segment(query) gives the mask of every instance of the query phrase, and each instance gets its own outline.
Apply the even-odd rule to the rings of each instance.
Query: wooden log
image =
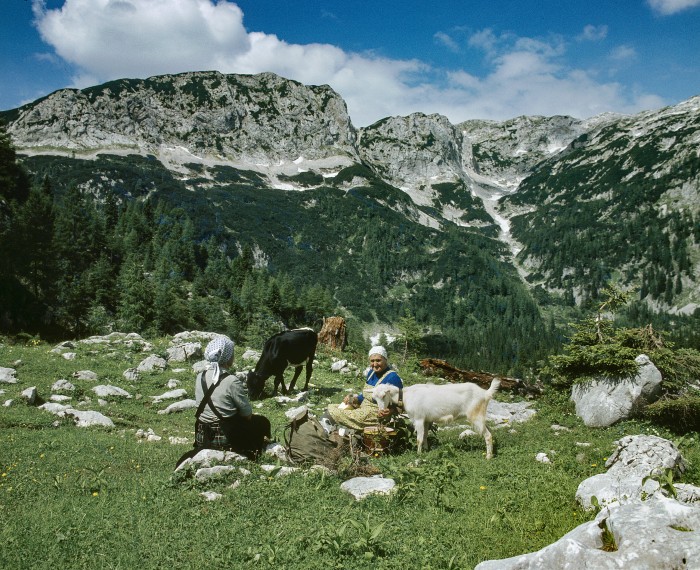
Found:
[[[497,378],[501,380],[500,390],[510,390],[508,391],[531,393],[540,391],[536,388],[531,386],[526,386],[522,380],[494,374],[486,372],[481,372],[469,370],[461,370],[440,359],[427,358],[420,361],[421,368],[426,376],[439,376],[454,383],[469,382],[473,382],[485,389],[489,388],[493,379]]]

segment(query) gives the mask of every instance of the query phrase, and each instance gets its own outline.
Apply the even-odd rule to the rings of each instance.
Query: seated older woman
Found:
[[[380,414],[378,406],[371,398],[373,389],[380,384],[391,384],[403,390],[403,383],[397,372],[392,369],[388,362],[387,351],[383,346],[374,346],[369,352],[369,367],[366,374],[366,383],[361,394],[347,395],[344,399],[342,404],[328,406],[327,415],[335,423],[348,428],[360,430],[366,427],[377,425],[380,417],[391,414],[391,410],[386,410]]]

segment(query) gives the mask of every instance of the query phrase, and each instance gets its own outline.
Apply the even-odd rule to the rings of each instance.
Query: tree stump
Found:
[[[347,344],[347,336],[345,320],[341,317],[334,316],[334,317],[323,318],[323,325],[321,330],[318,335],[319,343],[326,345],[332,349],[343,350]]]

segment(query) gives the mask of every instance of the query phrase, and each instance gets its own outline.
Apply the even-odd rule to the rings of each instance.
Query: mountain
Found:
[[[231,256],[250,245],[258,265],[293,276],[297,283],[310,279],[329,287],[339,305],[363,322],[392,322],[407,308],[429,330],[462,330],[473,354],[502,351],[515,356],[524,349],[511,339],[489,345],[488,325],[494,321],[520,339],[545,326],[546,315],[596,299],[601,288],[611,282],[633,291],[651,310],[692,316],[700,298],[700,154],[700,97],[673,107],[627,116],[608,114],[586,120],[563,117],[519,117],[503,122],[472,120],[453,126],[445,116],[416,113],[406,117],[388,117],[359,130],[352,125],[343,99],[328,86],[307,86],[267,73],[251,76],[195,72],[137,80],[123,79],[82,90],[64,89],[17,109],[0,113],[24,166],[39,180],[48,174],[59,191],[73,185],[101,199],[110,194],[123,202],[157,197],[185,210],[196,222],[198,241],[213,235],[225,240]]]

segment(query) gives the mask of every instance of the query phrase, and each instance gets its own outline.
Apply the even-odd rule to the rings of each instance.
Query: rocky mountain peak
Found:
[[[191,72],[174,75],[158,76],[143,80],[125,79],[82,90],[62,89],[36,102],[18,109],[9,129],[17,147],[26,152],[72,153],[91,156],[99,152],[112,152],[180,156],[182,161],[255,162],[293,161],[301,156],[312,160],[337,155],[355,156],[356,131],[350,122],[345,102],[329,86],[306,86],[270,73],[255,75],[228,75],[217,72]]]
[[[451,124],[446,117],[438,114],[426,115],[422,113],[415,113],[405,117],[392,117],[384,119],[360,131],[359,143],[361,156],[370,166],[384,178],[399,186],[423,184],[429,181],[453,181],[463,178],[464,137],[458,128]]]

